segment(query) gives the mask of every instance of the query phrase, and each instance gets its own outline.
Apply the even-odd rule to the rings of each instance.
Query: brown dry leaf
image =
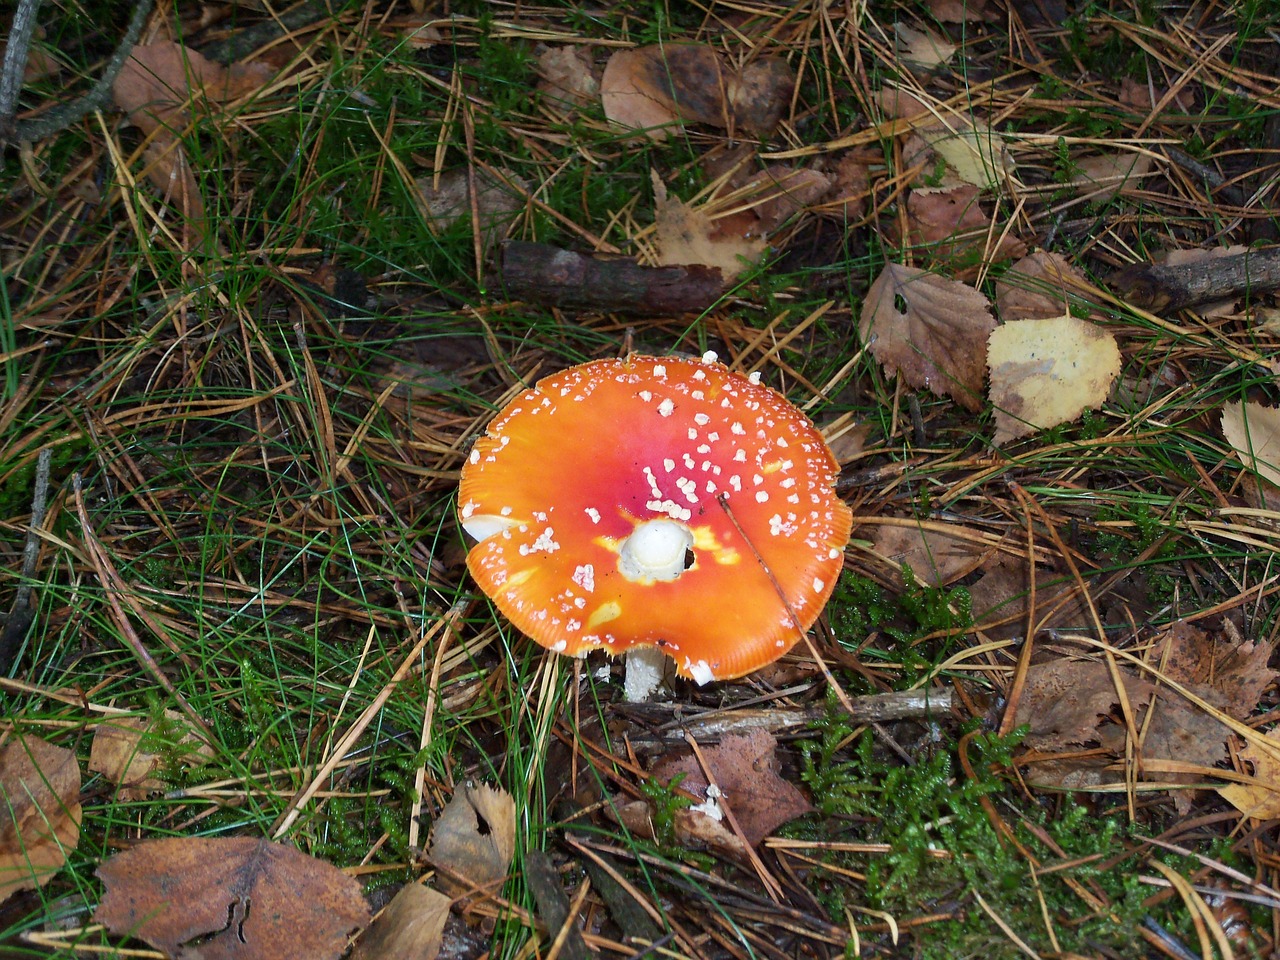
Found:
[[[214,750],[193,731],[179,711],[166,710],[164,722],[142,717],[117,717],[98,724],[94,733],[88,766],[91,771],[101,773],[110,781],[120,785],[119,796],[131,800],[145,798],[149,793],[166,789],[167,783],[154,774],[167,764],[201,765],[214,757]]]
[[[1026,245],[1012,235],[996,233],[997,247],[994,252],[987,252],[988,237],[991,220],[979,205],[979,189],[971,184],[962,184],[945,190],[917,189],[910,192],[906,205],[909,240],[915,246],[930,246],[935,260],[947,260],[976,253],[984,262],[994,262],[1020,256],[1026,253]]]
[[[470,887],[496,887],[506,876],[515,853],[515,806],[513,798],[503,790],[485,785],[464,784],[458,788],[435,822],[428,857],[431,862],[448,872],[439,878],[442,888],[461,892]]]
[[[701,164],[708,180],[715,181],[715,197],[734,212],[715,220],[712,237],[729,233],[749,237],[770,233],[794,216],[829,194],[833,188],[832,176],[815,169],[798,168],[782,163],[756,164],[751,149],[744,145],[738,148],[710,153]]]
[[[1106,398],[1121,366],[1121,355],[1113,334],[1086,320],[1066,315],[1056,318],[1012,321],[997,328],[990,335],[988,362],[990,367],[990,398],[995,407],[995,441],[997,445],[1076,419],[1086,408],[1099,406]]]
[[[484,244],[486,248],[504,236],[517,216],[525,210],[529,186],[525,180],[508,170],[500,168],[493,173],[479,168],[475,173],[476,207]],[[437,181],[432,177],[419,178],[416,183],[422,206],[432,227],[438,230],[448,229],[462,219],[470,219],[472,212],[470,193],[471,179],[467,169],[458,167],[444,172]]]
[[[860,220],[865,213],[870,192],[871,179],[868,160],[851,153],[843,156],[827,170],[832,182],[830,193],[819,209],[822,213],[832,213],[848,222]]]
[[[179,960],[280,960],[337,958],[345,952],[349,935],[369,922],[369,909],[358,882],[333,866],[284,845],[257,838],[208,838],[186,837],[144,842],[105,861],[97,870],[106,891],[93,917],[115,934],[135,936]]]
[[[894,25],[896,57],[913,70],[928,71],[945,64],[953,57],[958,47],[927,27],[917,30],[898,21]]]
[[[607,63],[601,83],[601,98],[606,118],[623,127],[641,131],[658,142],[665,140],[670,127],[682,121],[701,123],[722,129],[733,128],[755,135],[767,133],[775,127],[790,103],[796,80],[792,69],[782,60],[755,60],[738,73],[710,45],[690,43],[670,43],[614,52]]]
[[[412,4],[414,12],[396,23],[401,40],[414,50],[425,50],[444,42],[444,35],[436,24],[438,17],[426,15],[423,10],[417,9],[418,4]]]
[[[16,892],[44,887],[64,865],[67,853],[75,849],[78,843],[81,814],[79,799],[81,777],[74,752],[33,737],[15,734],[0,746],[0,903]]]
[[[1136,189],[1145,175],[1150,172],[1153,165],[1152,157],[1144,153],[1125,151],[1103,153],[1075,161],[1079,175],[1070,182],[1090,190],[1090,196],[1109,198],[1125,191]]]
[[[29,49],[23,73],[23,85],[32,84],[40,80],[53,78],[61,74],[62,66],[50,50],[33,44]]]
[[[860,320],[860,336],[888,372],[902,376],[909,387],[925,387],[940,396],[950,396],[972,411],[980,410],[986,371],[987,341],[995,325],[987,299],[973,287],[900,264],[888,263],[867,293]]]
[[[1145,116],[1151,112],[1154,107],[1162,101],[1168,92],[1168,87],[1137,82],[1128,77],[1123,77],[1120,81],[1117,99],[1119,103]],[[1170,103],[1165,105],[1162,112],[1168,113],[1178,111],[1189,113],[1196,109],[1196,100],[1191,84],[1179,90]]]
[[[1274,485],[1280,486],[1280,408],[1266,407],[1253,402],[1238,402],[1225,405],[1221,415],[1221,422],[1224,438],[1235,450],[1246,468],[1255,472],[1264,479]]]
[[[1079,788],[1124,782],[1123,763],[1129,736],[1123,721],[1120,693],[1107,664],[1097,661],[1075,661],[1066,658],[1030,666],[1016,716],[1017,724],[1030,727],[1023,744],[1042,755],[1029,762],[1028,781],[1039,785]],[[1174,761],[1210,768],[1227,757],[1226,743],[1232,734],[1226,725],[1166,687],[1162,687],[1122,666],[1117,671],[1138,731],[1146,731],[1141,744],[1135,744],[1140,773],[1143,761],[1153,762],[1154,770],[1142,778],[1153,781],[1191,783],[1199,779],[1191,774],[1162,772],[1154,761]],[[1183,792],[1174,795],[1180,808],[1189,808],[1190,798]]]
[[[576,44],[556,47],[547,47],[539,54],[535,68],[540,78],[537,88],[547,99],[557,104],[561,108],[567,110],[593,103],[600,94],[600,82],[593,73],[593,63],[588,50]]]
[[[996,307],[1001,320],[1006,322],[1025,319],[1044,319],[1061,316],[1068,312],[1070,292],[1077,289],[1077,283],[1086,283],[1083,274],[1059,254],[1039,250],[1017,261],[996,283]]]
[[[927,0],[926,7],[931,16],[939,22],[950,23],[960,23],[970,21],[979,21],[988,19],[987,5],[986,0]]]
[[[1016,716],[1016,724],[1029,726],[1023,745],[1039,751],[1063,751],[1098,744],[1100,727],[1105,724],[1115,724],[1121,715],[1117,690],[1105,663],[1091,660],[1076,660],[1065,658],[1030,665]],[[1155,684],[1122,672],[1126,679],[1125,688],[1131,706],[1147,700],[1155,693]]]
[[[435,960],[441,949],[444,930],[452,902],[448,896],[416,883],[410,883],[401,889],[361,936],[352,954],[351,960]]]
[[[728,69],[714,49],[702,44],[670,44],[615,51],[606,65],[601,83],[601,96],[606,118],[628,129],[643,131],[650,138],[660,142],[666,139],[669,127],[683,120],[725,127],[728,121]]]
[[[1260,821],[1280,819],[1280,760],[1271,752],[1252,745],[1247,745],[1239,750],[1239,758],[1251,765],[1253,772],[1251,781],[1247,783],[1230,783],[1217,789],[1218,794],[1238,809],[1241,813]]]
[[[706,808],[714,808],[722,818],[724,813],[710,803],[676,811],[673,820],[673,832],[678,843],[683,847],[691,849],[706,849],[742,862],[750,861],[750,852],[745,842],[734,833],[726,821],[709,814]]]
[[[776,128],[790,105],[797,80],[795,73],[785,61],[776,59],[759,59],[751,62],[729,81],[729,112],[736,130],[755,136],[765,136]]]
[[[717,746],[701,748],[702,756],[719,791],[719,797],[710,798],[721,806],[728,806],[750,845],[754,847],[782,824],[810,812],[813,808],[800,790],[778,775],[775,753],[777,743],[772,734],[764,730],[755,730],[745,735],[727,734]],[[697,758],[691,755],[664,757],[656,766],[652,774],[666,784],[679,774],[686,774],[678,786],[706,801],[708,796],[707,776]]]
[[[968,537],[916,526],[878,525],[870,538],[875,553],[889,561],[898,576],[903,565],[910,568],[916,581],[931,586],[945,586],[966,576],[979,568],[991,550],[983,544],[978,531],[959,527],[956,532],[964,531]]]
[[[899,87],[886,86],[876,92],[876,101],[887,119],[904,119],[928,115],[932,117],[932,112],[920,95]]]
[[[732,196],[721,201],[737,212],[711,221],[709,238],[713,243],[733,242],[729,239],[756,241],[775,230],[830,191],[832,181],[824,174],[815,170],[793,168],[783,164],[769,164],[765,170],[739,184],[734,176],[725,185],[732,188]]]
[[[203,106],[212,103],[226,103],[260,88],[275,72],[263,63],[235,64],[227,68],[171,41],[163,41],[135,46],[112,87],[115,103],[152,139],[146,151],[148,178],[169,198],[175,201],[194,230],[203,235],[205,231],[203,200],[179,137],[197,100]]]
[[[1029,570],[1024,558],[998,554],[982,564],[983,576],[969,588],[974,623],[989,639],[1000,640],[1025,636],[1028,624]],[[1038,624],[1044,621],[1041,629],[1083,627],[1090,622],[1088,607],[1078,595],[1072,582],[1058,572],[1036,569],[1035,619]]]
[[[1216,694],[1214,702],[1235,719],[1244,720],[1254,711],[1263,692],[1280,674],[1267,668],[1272,650],[1269,645],[1249,642],[1237,635],[1232,639],[1230,629],[1221,634],[1209,633],[1192,624],[1180,621],[1171,625],[1149,650],[1146,659],[1171,679],[1207,696],[1210,690]]]
[[[655,195],[655,236],[658,265],[682,265],[699,264],[719,268],[725,281],[735,277],[763,254],[767,245],[763,238],[737,235],[718,231],[716,224],[703,210],[686,204],[678,198],[669,197],[665,186],[654,171],[652,176]]]

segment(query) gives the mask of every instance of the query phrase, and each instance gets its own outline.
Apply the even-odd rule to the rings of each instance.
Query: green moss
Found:
[[[961,587],[946,589],[919,584],[909,567],[903,567],[904,587],[898,591],[888,591],[871,579],[846,573],[836,586],[827,610],[836,637],[847,649],[857,649],[872,632],[882,632],[894,641],[862,652],[867,656],[893,657],[901,666],[900,685],[904,688],[915,685],[922,674],[933,669],[948,656],[972,625],[970,592]]]

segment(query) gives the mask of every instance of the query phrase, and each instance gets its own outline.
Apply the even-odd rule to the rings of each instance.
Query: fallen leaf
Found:
[[[441,949],[444,930],[452,901],[448,896],[417,883],[410,883],[402,888],[362,934],[352,954],[351,960],[435,960]]]
[[[926,6],[931,16],[939,22],[950,23],[959,23],[971,21],[980,21],[988,19],[986,0],[927,0]]]
[[[683,120],[723,127],[727,124],[727,68],[715,50],[702,44],[670,44],[615,51],[607,62],[601,83],[601,96],[606,118],[623,127],[643,132],[652,139],[660,142],[666,139],[670,127]]]
[[[707,811],[714,818],[714,805],[728,806],[748,843],[754,847],[781,825],[812,810],[811,804],[799,789],[779,776],[775,754],[777,743],[772,734],[764,730],[755,730],[746,735],[730,734],[724,736],[719,744],[701,749],[702,757],[718,790],[709,795],[707,776],[697,758],[690,754],[664,757],[655,767],[653,773],[660,781],[668,783],[679,774],[685,775],[678,786],[703,800],[712,802]]]
[[[860,220],[865,213],[870,191],[870,173],[868,161],[852,152],[839,158],[828,170],[832,185],[828,196],[819,208],[820,212],[834,214],[847,222]]]
[[[1122,77],[1119,84],[1117,99],[1119,103],[1145,116],[1164,99],[1168,92],[1168,88],[1162,85],[1153,85],[1149,81],[1139,82],[1127,77]],[[1179,90],[1169,103],[1163,105],[1161,112],[1167,114],[1176,110],[1185,113],[1193,112],[1196,108],[1196,100],[1192,85],[1187,85]]]
[[[396,24],[401,40],[415,50],[426,50],[444,42],[444,36],[436,24],[437,17],[425,15],[423,10],[417,9],[418,4],[413,3],[414,12]]]
[[[1029,666],[1015,721],[1029,728],[1023,745],[1036,752],[1026,758],[1028,783],[1072,789],[1125,782],[1123,759],[1130,746],[1116,681],[1118,677],[1142,742],[1132,744],[1140,780],[1163,782],[1193,783],[1199,778],[1192,773],[1164,771],[1159,760],[1210,768],[1226,757],[1230,729],[1210,713],[1126,667],[1117,667],[1115,673],[1103,661],[1061,659]],[[1185,811],[1191,798],[1180,792],[1174,798]],[[1154,769],[1145,772],[1144,762]]]
[[[90,752],[88,768],[120,786],[119,795],[126,799],[142,799],[150,793],[168,788],[165,780],[153,775],[167,765],[201,765],[214,757],[214,751],[190,727],[178,711],[166,710],[163,722],[143,717],[117,717],[104,721],[96,726]]]
[[[887,119],[905,119],[914,117],[933,116],[933,112],[920,96],[901,87],[884,86],[876,94],[876,101]]]
[[[699,806],[676,811],[673,818],[673,830],[676,840],[685,848],[711,850],[721,856],[732,858],[742,862],[749,862],[750,850],[747,845],[729,826],[723,819],[716,819]]]
[[[737,236],[720,232],[715,222],[703,209],[693,207],[674,197],[669,197],[665,186],[654,171],[653,182],[655,194],[655,241],[658,265],[686,265],[697,264],[720,268],[723,279],[727,280],[739,274],[762,255],[767,246],[765,238]]]
[[[1254,745],[1247,745],[1238,751],[1240,759],[1251,765],[1253,772],[1251,781],[1246,783],[1229,783],[1217,789],[1218,794],[1238,809],[1241,813],[1260,821],[1280,819],[1280,761],[1275,754]],[[1280,751],[1280,743],[1275,748]]]
[[[587,49],[577,45],[566,45],[555,47],[548,47],[539,54],[535,68],[540,78],[537,87],[544,97],[555,103],[563,109],[571,109],[593,103],[600,94],[600,81],[594,76],[592,60]]]
[[[974,623],[988,639],[1001,640],[1026,636],[1028,627],[1029,579],[1032,570],[1025,559],[1000,553],[981,564],[983,574],[969,589]],[[1076,591],[1074,583],[1057,571],[1035,568],[1035,619],[1040,629],[1084,627],[1091,621],[1088,608]]]
[[[979,189],[971,184],[961,184],[946,190],[915,189],[908,194],[906,209],[909,241],[913,245],[929,248],[935,260],[942,261],[976,255],[982,262],[994,262],[1024,255],[1026,247],[1018,238],[1002,231],[991,232],[991,220],[979,205]],[[997,242],[994,252],[987,249],[989,235]]]
[[[1125,152],[1108,152],[1080,159],[1075,162],[1078,175],[1072,180],[1072,184],[1090,189],[1090,196],[1109,198],[1136,187],[1142,178],[1149,173],[1153,165],[1153,159],[1146,153]]]
[[[1220,416],[1224,437],[1237,453],[1246,469],[1253,471],[1271,484],[1280,486],[1280,408],[1266,407],[1253,402],[1238,402],[1225,405]]]
[[[958,48],[927,27],[918,30],[897,21],[894,25],[896,57],[910,67],[927,71],[948,63]]]
[[[350,934],[369,922],[369,909],[358,882],[332,865],[284,845],[252,837],[222,838],[181,837],[144,842],[105,861],[97,870],[106,891],[93,917],[115,934],[137,937],[174,958],[198,960],[291,960],[298,957],[337,958],[345,952]]]
[[[752,61],[729,80],[729,110],[734,129],[755,136],[764,136],[775,129],[790,106],[796,83],[795,73],[785,60],[764,58]]]
[[[0,903],[16,892],[36,889],[47,884],[65,863],[67,854],[77,847],[81,817],[79,768],[73,752],[40,739],[14,733],[8,741],[0,745]]]
[[[1238,635],[1232,638],[1230,629],[1213,634],[1187,622],[1179,621],[1170,625],[1146,652],[1146,660],[1173,680],[1187,686],[1197,693],[1214,691],[1223,710],[1235,719],[1244,720],[1255,710],[1263,692],[1280,674],[1267,668],[1272,650],[1269,644],[1248,642]]]
[[[931,586],[943,586],[953,583],[978,569],[992,549],[982,542],[979,532],[958,526],[955,534],[917,526],[888,525],[882,524],[876,527],[871,537],[872,547],[876,554],[892,564],[895,575],[899,575],[903,565],[909,567],[916,581]],[[957,535],[962,530],[970,535],[966,536]]]
[[[996,328],[990,335],[988,362],[991,375],[990,398],[995,408],[995,441],[997,445],[1076,419],[1086,408],[1100,406],[1120,371],[1121,355],[1113,334],[1090,322],[1066,315],[1055,318],[1013,321]]]
[[[492,173],[483,169],[476,170],[474,176],[476,199],[475,205],[484,244],[487,248],[504,236],[517,216],[525,210],[529,188],[527,182],[510,171],[500,168]],[[438,230],[446,230],[463,220],[470,220],[472,213],[470,190],[472,178],[467,169],[459,167],[444,172],[438,179],[431,177],[419,178],[416,183],[421,203],[431,225]]]
[[[754,60],[739,72],[732,68],[712,46],[692,43],[667,43],[614,52],[606,65],[601,83],[601,98],[606,118],[624,128],[641,131],[656,141],[665,141],[670,128],[682,121],[700,123],[723,129],[736,129],[755,135],[771,132],[789,105],[796,81],[794,73],[783,60]]]
[[[260,88],[275,72],[263,63],[237,64],[226,67],[169,40],[151,44],[136,44],[112,86],[114,101],[152,139],[145,152],[148,178],[172,201],[176,203],[197,234],[206,232],[204,205],[196,179],[179,137],[198,99],[203,109],[210,103],[226,103]]]
[[[987,341],[995,325],[986,297],[970,286],[900,264],[888,263],[867,293],[860,320],[860,336],[889,373],[900,375],[910,387],[925,387],[939,395],[950,396],[974,412],[981,408],[982,389],[986,374]]]
[[[986,124],[975,125],[968,119],[950,118],[946,124],[933,124],[917,128],[914,134],[902,148],[902,163],[909,167],[923,165],[922,178],[934,178],[936,171],[931,161],[931,154],[940,157],[960,181],[985,189],[997,189],[1015,170],[1003,137]],[[955,179],[944,177],[939,183],[924,182],[922,186],[946,188],[956,186]]]
[[[1059,254],[1039,250],[1017,261],[996,282],[996,308],[1001,319],[1006,322],[1027,319],[1046,319],[1061,316],[1069,312],[1071,291],[1077,289],[1077,283],[1085,284],[1084,275]]]
[[[464,784],[458,788],[435,822],[428,857],[431,862],[448,872],[438,881],[444,889],[461,893],[469,888],[496,886],[506,877],[515,852],[515,804],[511,796],[503,790],[485,785]]]

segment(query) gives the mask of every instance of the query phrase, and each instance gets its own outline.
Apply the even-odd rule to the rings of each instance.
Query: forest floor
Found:
[[[599,4],[345,0],[290,9],[181,0],[154,10],[106,108],[2,155],[0,209],[0,956],[340,957],[350,944],[361,958],[1268,957],[1280,939],[1280,693],[1269,665],[1280,624],[1280,312],[1272,247],[1280,234],[1280,6],[1261,0],[1164,5],[1144,0],[920,0]],[[459,473],[494,412],[538,379],[592,358],[707,353],[787,395],[826,435],[854,521],[840,580],[808,639],[762,671],[702,686],[674,676],[652,703],[624,702],[621,660],[560,658],[521,635],[474,584],[457,518]],[[37,118],[99,77],[134,8],[124,0],[47,3],[27,59],[18,119]],[[609,278],[637,263],[637,289],[524,270],[555,249]]]

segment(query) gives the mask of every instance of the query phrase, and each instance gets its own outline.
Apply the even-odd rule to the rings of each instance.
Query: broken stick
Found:
[[[1221,300],[1233,300],[1246,296],[1253,296],[1280,288],[1280,247],[1271,247],[1177,266],[1151,263],[1133,264],[1114,273],[1108,278],[1108,285],[1132,306],[1155,312],[1171,312]]]
[[[497,284],[503,296],[575,312],[613,312],[647,316],[660,316],[703,312],[715,303],[726,288],[719,268],[697,265],[646,267],[624,258],[599,258],[539,243],[509,241],[499,250]]]

